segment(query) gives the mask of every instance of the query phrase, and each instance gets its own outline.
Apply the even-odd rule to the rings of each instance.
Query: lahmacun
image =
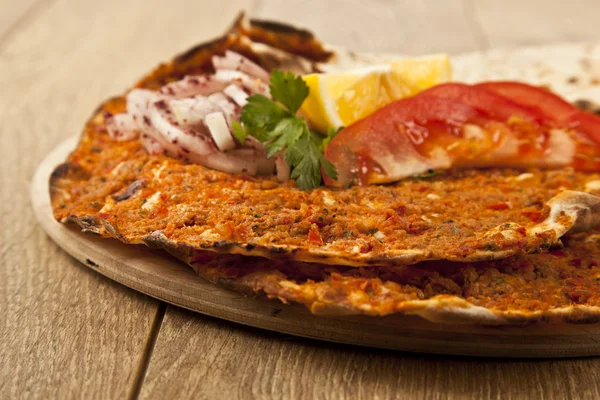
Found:
[[[235,81],[262,94],[268,86],[257,77],[262,71],[287,70],[303,74],[319,71],[324,62],[336,63],[335,56],[311,34],[285,25],[239,19],[224,37],[192,49],[153,70],[127,93],[104,102],[89,120],[78,145],[65,162],[56,168],[49,181],[52,206],[57,221],[78,223],[81,229],[132,244],[144,244],[169,251],[194,268],[205,279],[248,293],[263,293],[272,298],[302,303],[316,313],[384,315],[399,312],[446,322],[461,320],[483,323],[507,323],[547,320],[590,322],[598,319],[597,234],[593,229],[600,221],[600,172],[571,166],[549,169],[508,167],[452,169],[416,174],[388,184],[300,189],[290,177],[290,166],[279,170],[283,155],[268,165],[264,149],[256,151],[256,139],[241,136],[221,141],[222,126],[233,126],[232,119],[252,99],[231,85]],[[174,121],[172,114],[198,112],[197,105],[181,101],[205,96],[204,89],[215,86],[229,97],[230,113],[213,101],[202,118],[213,139],[193,133],[184,123],[173,123],[159,136],[157,126]],[[133,92],[146,96],[161,96],[146,101],[154,107],[149,115],[131,113]],[[253,160],[240,162],[240,145],[253,139]],[[226,125],[209,125],[206,114],[217,114]],[[154,129],[131,137],[123,138],[144,124]],[[264,164],[277,173],[260,175]],[[230,68],[221,72],[214,58]],[[218,171],[221,165],[236,172]],[[245,74],[256,74],[248,81]]]

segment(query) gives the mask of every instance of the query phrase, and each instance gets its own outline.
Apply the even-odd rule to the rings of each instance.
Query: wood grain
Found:
[[[0,0],[0,46],[10,38],[11,33],[17,31],[21,25],[41,12],[44,4],[44,0],[26,0],[17,2],[12,0]]]
[[[470,359],[464,358],[416,355],[389,351],[328,344],[244,327],[169,306],[157,341],[140,398],[154,399],[175,398],[281,398],[364,399],[417,398],[432,399],[445,398],[502,399],[543,398],[554,399],[577,398],[598,398],[600,390],[596,383],[600,376],[598,359],[585,359],[544,362]]]
[[[488,41],[490,47],[509,47],[526,46],[555,43],[586,41],[599,36],[597,26],[598,4],[597,0],[579,0],[563,1],[529,0],[525,1],[515,0],[505,0],[500,2],[493,0],[470,0],[471,17],[479,23],[482,32]]]
[[[365,52],[390,52],[408,54],[443,52],[456,53],[483,49],[481,42],[474,33],[476,28],[466,14],[466,4],[464,0],[448,1],[429,0],[419,1],[375,1],[353,0],[293,0],[289,1],[269,0],[260,0],[254,14],[262,18],[275,18],[309,28],[315,32],[326,42]]]
[[[458,53],[500,47],[514,47],[578,41],[589,41],[600,36],[597,29],[598,2],[594,0],[553,1],[543,0],[520,1],[470,0],[439,1],[435,0],[384,0],[374,1],[352,0],[291,0],[283,2],[276,0],[259,0],[254,10],[255,15],[266,18],[277,18],[307,27],[317,32],[327,42],[351,48],[357,51],[420,54],[436,52]]]

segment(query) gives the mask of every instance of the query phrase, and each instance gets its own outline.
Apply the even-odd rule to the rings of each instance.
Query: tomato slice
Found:
[[[435,86],[427,90],[423,91],[420,95],[426,95],[451,99],[462,103],[474,108],[492,118],[503,121],[507,121],[514,117],[518,118],[525,121],[541,123],[545,119],[543,115],[534,109],[519,104],[503,96],[476,86],[460,83],[448,83]]]
[[[590,113],[580,110],[570,103],[550,91],[543,88],[530,85],[524,83],[508,81],[498,81],[496,82],[486,82],[474,85],[475,87],[487,90],[508,99],[517,104],[535,111],[540,114],[546,119],[555,123],[558,127],[571,128],[578,131],[597,143],[600,143],[600,117]]]
[[[519,82],[507,81],[496,81],[492,82],[486,82],[474,85],[477,88],[484,89],[506,98],[522,106],[535,110],[546,118],[552,121],[565,121],[572,114],[575,107],[571,104],[555,94],[546,89]]]
[[[324,175],[326,185],[343,187],[353,184],[387,183],[433,170],[480,167],[551,168],[570,166],[580,170],[600,170],[600,146],[589,139],[594,136],[586,132],[597,132],[598,118],[594,115],[576,110],[561,117],[567,122],[550,122],[534,109],[517,103],[479,87],[472,88],[461,84],[449,84],[427,90],[413,97],[394,102],[344,129],[325,148],[325,157],[334,164],[338,172],[337,182]]]
[[[438,160],[429,156],[419,147],[430,142],[429,138],[435,130],[438,137],[452,140],[459,136],[458,131],[464,123],[481,115],[473,108],[452,100],[421,95],[417,96],[396,101],[384,107],[367,117],[343,129],[327,146],[324,154],[327,159],[335,165],[338,173],[338,180],[334,181],[324,174],[324,180],[327,185],[344,187],[353,184],[386,183],[408,176],[425,172],[430,169],[447,167],[447,160]]]
[[[576,131],[584,133],[588,138],[599,144],[600,144],[600,117],[592,113],[580,110],[576,110],[569,118],[567,122],[568,126]]]
[[[551,132],[549,128],[525,121],[504,122],[496,116],[492,119],[488,114],[452,98],[436,97],[424,92],[414,97],[397,101],[342,130],[325,149],[325,157],[334,164],[338,172],[337,182],[324,175],[326,185],[343,187],[353,184],[389,183],[407,177],[425,173],[429,170],[444,170],[453,167],[552,167],[565,165],[574,158],[576,145],[567,132]],[[513,117],[514,113],[505,113]]]

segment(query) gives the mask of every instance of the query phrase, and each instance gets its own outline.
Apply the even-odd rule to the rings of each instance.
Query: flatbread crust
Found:
[[[533,255],[522,255],[500,260],[472,263],[454,263],[441,261],[427,262],[411,266],[358,268],[298,262],[266,261],[262,258],[236,255],[220,255],[213,252],[194,250],[184,246],[168,245],[158,238],[147,243],[152,247],[165,249],[191,266],[204,279],[250,296],[261,295],[287,303],[302,303],[317,315],[345,315],[360,314],[372,316],[382,316],[395,313],[420,316],[433,322],[493,325],[548,322],[593,323],[600,321],[600,261],[600,230],[569,236],[564,248]]]

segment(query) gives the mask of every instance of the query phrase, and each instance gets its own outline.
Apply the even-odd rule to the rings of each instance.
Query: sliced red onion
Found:
[[[258,164],[256,159],[250,157],[246,158],[227,152],[216,152],[208,156],[203,157],[195,155],[190,156],[190,161],[194,162],[219,171],[231,173],[244,173],[250,175],[256,175],[258,168]]]
[[[275,162],[276,174],[278,181],[283,182],[290,180],[290,169],[285,160],[284,156],[282,151],[275,156]]]
[[[250,148],[238,148],[236,149],[230,150],[226,153],[233,155],[238,158],[249,160],[256,164],[256,170],[254,175],[273,175],[275,166],[273,159],[267,159],[263,148],[258,149]]]
[[[265,154],[264,147],[261,146],[260,148],[242,148],[231,150],[227,153],[241,158],[254,160],[257,164],[257,168],[256,175],[269,176],[273,175],[275,168],[275,160],[271,159],[267,159]]]
[[[260,79],[264,82],[269,82],[269,74],[264,69],[247,58],[237,53],[227,50],[224,56],[213,56],[212,60],[214,68],[217,69],[236,70],[247,74],[253,77]]]
[[[249,95],[236,84],[231,84],[224,89],[223,92],[225,94],[241,107],[245,106],[248,102],[247,99]]]
[[[118,113],[120,114],[110,115],[105,118],[105,126],[109,135],[113,140],[120,141],[126,141],[136,139],[139,135],[139,129],[137,123],[130,114],[124,113]]]
[[[146,125],[150,122],[143,118],[148,115],[150,106],[153,102],[158,101],[159,97],[157,92],[144,89],[132,89],[127,96],[127,113],[131,115],[135,122],[140,126],[145,123]]]
[[[163,154],[165,150],[163,146],[156,140],[144,132],[140,137],[141,144],[146,150],[149,154],[154,155]]]
[[[166,140],[175,145],[179,146],[184,153],[192,153],[203,156],[216,152],[217,150],[211,140],[199,132],[187,128],[183,128],[177,123],[169,106],[163,99],[151,105],[149,117],[152,125]]]
[[[220,108],[225,115],[229,124],[233,120],[239,120],[240,109],[234,102],[222,93],[218,92],[208,96],[208,99]]]
[[[242,72],[233,70],[217,70],[213,78],[227,85],[233,83],[237,83],[241,84],[244,88],[248,89],[252,94],[258,94],[269,95],[269,87],[264,82],[257,78],[253,78],[246,74]]]
[[[224,151],[235,148],[235,142],[232,136],[230,129],[222,112],[216,112],[205,115],[204,121],[219,150]]]
[[[263,158],[258,160],[258,166],[257,175],[264,176],[272,176],[275,170],[275,161],[272,159]]]
[[[159,93],[170,98],[183,98],[198,95],[202,95],[206,96],[224,89],[227,84],[216,79],[210,75],[201,75],[199,76],[187,76],[180,80],[168,84],[159,89]]]
[[[245,140],[243,144],[246,148],[251,148],[260,151],[263,155],[264,153],[264,146],[259,140],[252,136],[246,136]]]
[[[269,79],[269,74],[253,62],[238,54],[227,51],[223,57],[214,56],[213,61],[216,71],[215,75],[188,76],[178,81],[167,84],[157,91],[142,89],[132,89],[127,96],[127,113],[106,116],[106,125],[109,135],[116,140],[129,140],[139,136],[142,146],[151,154],[159,154],[163,153],[224,172],[268,175],[272,175],[276,168],[278,177],[289,177],[289,167],[278,165],[278,159],[272,160],[266,158],[264,147],[256,138],[249,137],[242,143],[238,144],[234,138],[230,128],[232,121],[239,121],[242,107],[247,104],[249,94],[261,94],[269,96],[269,88],[266,83]]]
[[[189,98],[167,100],[167,103],[172,110],[175,117],[179,124],[184,125],[188,125],[192,127],[202,124],[205,116],[211,113],[220,111],[220,108],[208,99],[207,97],[199,95]]]

